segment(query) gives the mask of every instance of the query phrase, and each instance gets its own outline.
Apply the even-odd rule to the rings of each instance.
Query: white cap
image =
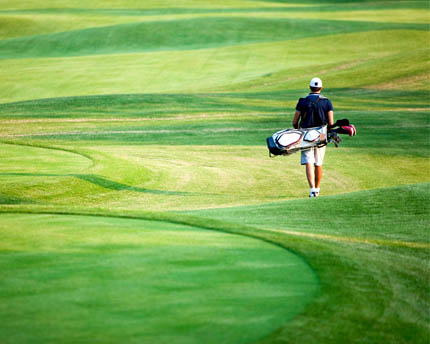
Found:
[[[320,79],[316,77],[314,78],[310,81],[310,87],[318,87],[318,88],[322,87],[322,83],[321,79]]]

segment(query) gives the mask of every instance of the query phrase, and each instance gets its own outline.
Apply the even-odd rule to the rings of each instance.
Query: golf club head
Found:
[[[336,130],[338,134],[346,134],[350,136],[355,136],[356,134],[356,130],[354,125],[350,125],[346,126],[343,126]]]

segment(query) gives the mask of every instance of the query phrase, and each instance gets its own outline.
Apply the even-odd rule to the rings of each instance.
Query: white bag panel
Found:
[[[310,130],[305,134],[304,139],[305,141],[309,142],[313,142],[320,138],[320,132],[317,130]]]
[[[279,135],[281,136],[277,138],[278,143],[282,146],[285,147],[291,146],[290,145],[298,143],[300,140],[302,135],[298,132],[286,132],[286,133]]]

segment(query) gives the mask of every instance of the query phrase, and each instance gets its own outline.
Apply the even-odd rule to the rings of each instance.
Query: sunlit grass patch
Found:
[[[6,102],[39,98],[62,97],[66,96],[129,93],[194,92],[213,90],[232,90],[232,85],[239,84],[242,91],[247,85],[242,83],[254,80],[259,84],[258,89],[264,89],[265,75],[296,68],[319,71],[320,66],[337,62],[342,64],[349,60],[370,59],[368,63],[351,70],[342,70],[337,73],[335,68],[332,73],[336,78],[332,81],[327,77],[328,87],[359,86],[385,82],[387,77],[380,68],[372,74],[366,73],[368,66],[382,58],[401,53],[405,59],[409,57],[405,50],[409,48],[411,39],[419,49],[410,53],[414,60],[426,53],[421,49],[428,38],[428,33],[417,31],[386,31],[388,32],[354,34],[272,43],[249,44],[238,46],[192,51],[159,52],[132,54],[121,54],[110,56],[98,56],[46,59],[3,60],[8,67],[4,70],[5,86],[2,91],[2,99]],[[292,71],[284,73],[286,80],[278,79],[275,89],[287,87],[297,89],[309,78]],[[336,42],[336,49],[329,55],[321,53],[315,54],[307,61],[302,57],[315,50],[315,46],[328,45],[334,38]],[[420,63],[416,66],[408,65],[421,73],[425,64]],[[365,38],[365,43],[360,48],[352,42]],[[395,32],[397,38],[395,45],[389,42]],[[155,67],[159,65],[162,60],[161,72]],[[396,72],[396,62],[392,66]]]
[[[164,0],[151,0],[143,2],[134,0],[126,0],[119,3],[115,0],[99,1],[101,0],[86,0],[79,3],[75,3],[65,0],[49,0],[42,3],[29,0],[25,0],[18,3],[7,1],[0,6],[3,10],[26,9],[107,9],[159,9],[168,10],[172,7],[171,3]],[[175,8],[226,8],[226,9],[234,7],[251,8],[266,6],[268,4],[262,1],[244,0],[223,0],[214,2],[210,0],[204,0],[196,2],[195,0],[179,0],[175,2]],[[286,7],[292,5],[274,2],[269,5],[272,7]],[[293,2],[293,6],[304,6],[299,4]]]
[[[80,30],[89,28],[134,22],[139,21],[139,17],[118,16],[94,15],[80,15],[66,14],[64,15],[52,13],[54,14],[8,14],[8,15],[0,13],[1,22],[0,27],[0,39],[9,39],[28,36],[43,35],[74,30]]]

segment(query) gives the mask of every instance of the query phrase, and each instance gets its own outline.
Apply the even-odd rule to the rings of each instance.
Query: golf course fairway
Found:
[[[405,343],[429,344],[430,335],[430,175],[430,10],[428,0],[395,1],[381,0],[159,0],[32,0],[18,1],[0,0],[0,303],[0,332],[4,343],[170,343],[286,344]],[[346,118],[356,127],[357,136],[342,135],[339,147],[327,146],[320,197],[309,199],[309,187],[299,154],[270,158],[265,139],[280,130],[291,127],[297,101],[308,94],[309,81],[318,76],[325,85],[321,93],[333,102],[335,120]]]
[[[179,343],[247,343],[272,332],[303,309],[315,294],[318,284],[315,274],[301,258],[279,247],[259,240],[163,222],[95,216],[82,216],[39,214],[3,214],[1,226],[2,245],[0,259],[3,268],[0,292],[2,296],[1,314],[7,318],[2,326],[5,343],[28,342],[39,343],[56,342],[138,342],[143,338],[147,342],[170,343],[172,339]],[[82,322],[82,315],[89,321]]]

